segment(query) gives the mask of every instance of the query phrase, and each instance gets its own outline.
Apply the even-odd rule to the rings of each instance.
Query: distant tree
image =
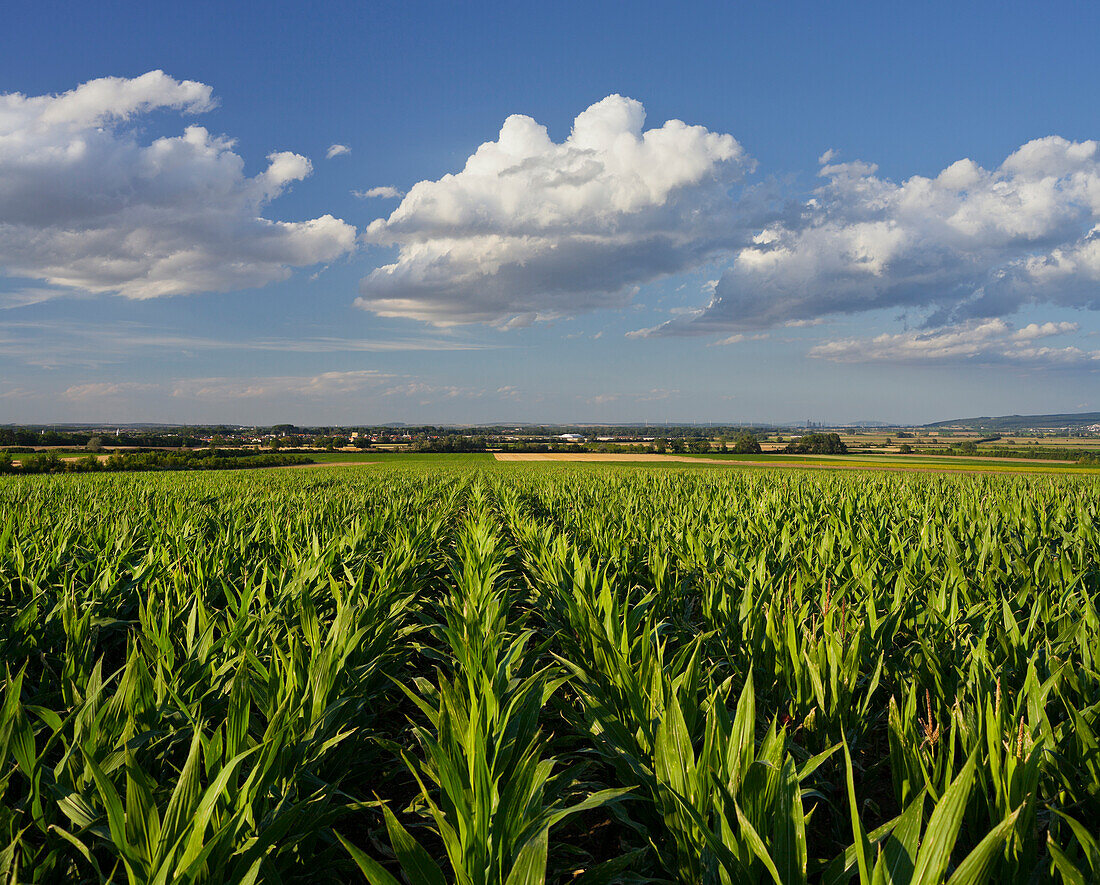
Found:
[[[709,441],[705,439],[693,439],[688,444],[689,452],[701,454],[709,453],[711,449]]]
[[[23,473],[50,473],[61,472],[64,468],[64,464],[54,452],[31,455],[21,460],[21,469]]]
[[[686,444],[684,438],[675,438],[669,441],[669,450],[674,453],[683,454],[686,450]]]
[[[900,454],[911,454],[913,450],[911,446],[906,443],[904,443],[899,446],[899,450],[898,450]]]
[[[789,443],[784,450],[786,453],[797,454],[847,454],[847,448],[838,434],[834,433],[811,433]]]
[[[653,449],[655,453],[665,453],[668,447],[668,441],[664,438],[656,438],[653,443]]]
[[[736,454],[760,454],[762,451],[759,441],[756,436],[746,433],[737,437],[733,444],[732,451]]]
[[[103,441],[101,437],[96,436],[89,439],[85,447],[88,452],[97,453],[101,452],[103,449]]]

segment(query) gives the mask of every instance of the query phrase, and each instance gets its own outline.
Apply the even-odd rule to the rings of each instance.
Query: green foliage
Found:
[[[760,454],[762,450],[757,437],[751,434],[740,434],[734,442],[731,451],[736,454]]]
[[[521,885],[537,883],[866,883],[1097,882],[1100,872],[1095,823],[1100,817],[1100,491],[1089,479],[622,470],[564,465],[421,469],[417,465],[342,471],[3,477],[0,489],[0,881],[173,883],[347,881]]]
[[[785,447],[784,452],[792,454],[847,454],[847,448],[837,433],[809,433],[791,442]]]

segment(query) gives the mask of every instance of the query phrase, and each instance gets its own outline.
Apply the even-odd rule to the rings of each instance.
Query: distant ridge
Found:
[[[926,428],[968,428],[1004,431],[1030,429],[1053,429],[1082,427],[1100,423],[1100,412],[1035,415],[1013,415],[1009,416],[961,418],[926,424]]]

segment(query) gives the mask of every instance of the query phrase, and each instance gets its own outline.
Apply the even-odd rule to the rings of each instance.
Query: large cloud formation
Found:
[[[803,206],[798,218],[770,225],[758,233],[753,244],[739,251],[716,287],[711,303],[694,315],[678,318],[655,330],[667,334],[701,334],[768,327],[881,308],[921,309],[933,325],[1006,315],[1026,305],[1041,303],[1100,310],[1100,142],[1047,137],[1024,144],[993,171],[964,158],[932,178],[914,176],[898,184],[878,176],[876,167],[862,163],[835,163],[825,154],[820,173],[827,181]]]
[[[261,217],[266,204],[312,171],[309,159],[290,152],[271,153],[266,171],[248,178],[232,141],[192,124],[180,136],[159,138],[143,145],[130,123],[158,109],[195,115],[214,105],[210,86],[192,81],[178,81],[158,70],[133,78],[94,79],[62,95],[25,96],[19,93],[0,94],[0,265],[7,274],[45,280],[54,285],[141,298],[257,286],[286,277],[292,268],[330,261],[354,248],[355,228],[328,214],[303,222],[278,222]]]
[[[381,315],[413,318],[438,325],[477,322],[516,325],[624,303],[634,286],[690,268],[744,241],[728,189],[752,163],[734,137],[674,120],[644,132],[645,110],[638,101],[613,94],[580,113],[564,143],[553,142],[545,127],[525,115],[507,118],[496,141],[482,144],[459,173],[416,184],[389,218],[372,222],[364,236],[369,243],[398,246],[397,261],[375,270],[361,282],[359,305]]]

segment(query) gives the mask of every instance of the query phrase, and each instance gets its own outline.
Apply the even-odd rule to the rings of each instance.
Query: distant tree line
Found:
[[[94,438],[102,438],[102,432],[37,430],[25,428],[0,428],[0,448],[25,447],[64,447],[83,448]],[[131,432],[110,435],[110,443],[114,446],[137,447],[161,447],[178,448],[202,445],[202,441],[196,433],[185,431],[175,433]]]
[[[437,439],[425,439],[414,441],[413,450],[418,452],[433,453],[464,453],[483,452],[487,450],[486,440],[479,438],[470,438],[461,436],[452,435]]]
[[[1095,463],[1097,459],[1096,453],[1085,450],[1061,447],[1031,445],[1016,447],[999,446],[979,449],[973,440],[966,440],[946,450],[941,449],[931,450],[926,453],[945,455],[977,456],[995,458],[1014,458],[1034,460],[1053,460],[1076,461],[1080,463]]]
[[[14,463],[10,452],[0,452],[0,473],[43,474],[99,472],[119,472],[187,470],[240,469],[274,467],[314,463],[308,456],[297,454],[250,454],[207,449],[198,451],[178,452],[161,451],[114,454],[102,461],[94,455],[69,460],[63,459],[53,452],[32,454],[21,458],[18,467]]]

